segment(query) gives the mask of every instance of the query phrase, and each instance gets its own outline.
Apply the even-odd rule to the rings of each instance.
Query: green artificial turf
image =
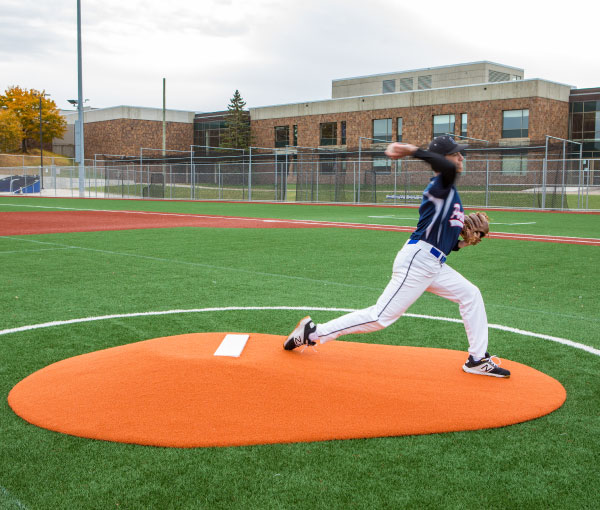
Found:
[[[497,355],[532,366],[559,380],[567,389],[567,401],[558,411],[536,420],[499,429],[434,435],[229,448],[172,449],[120,444],[72,437],[31,426],[13,413],[5,398],[18,381],[49,364],[79,354],[156,337],[203,331],[246,331],[286,335],[305,312],[287,310],[229,311],[106,319],[0,335],[0,508],[57,509],[184,509],[468,508],[597,508],[597,496],[600,425],[599,356],[546,340],[490,329],[490,349]],[[291,306],[357,308],[372,305],[388,280],[395,254],[409,235],[405,233],[341,229],[223,229],[179,228],[0,237],[0,259],[2,267],[0,330],[47,322],[105,315],[236,306]],[[600,350],[600,305],[597,270],[598,247],[492,239],[452,254],[447,262],[478,286],[484,297],[490,323],[568,339]],[[368,218],[389,215],[416,218],[416,209],[136,201],[0,199],[0,211],[37,210],[41,206],[100,209],[154,210],[208,214],[388,223],[394,218]],[[436,347],[467,351],[463,325],[404,316],[391,327],[373,334],[344,337],[348,341]],[[537,223],[510,227],[519,232],[583,236],[598,237],[598,215],[491,211],[492,220]],[[456,304],[426,293],[409,309],[410,313],[459,318]],[[290,400],[296,392],[317,392],[327,381],[290,381]],[[338,316],[338,312],[312,311],[313,318],[320,322]]]

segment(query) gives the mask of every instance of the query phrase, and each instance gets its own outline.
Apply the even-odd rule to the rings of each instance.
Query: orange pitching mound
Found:
[[[534,419],[556,410],[566,399],[566,391],[558,381],[528,366],[503,360],[503,365],[511,371],[511,379],[500,379],[464,373],[461,368],[466,358],[466,353],[451,350],[380,345],[335,341],[314,349],[283,351],[283,336],[251,334],[240,357],[214,356],[226,333],[200,333],[153,339],[77,356],[55,363],[32,374],[17,384],[9,393],[8,401],[15,413],[34,425],[70,435],[119,442],[170,447],[209,447],[425,434],[499,427]]]

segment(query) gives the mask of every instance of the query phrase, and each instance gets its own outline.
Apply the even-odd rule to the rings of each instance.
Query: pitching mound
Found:
[[[78,356],[55,363],[28,376],[11,390],[7,400],[15,413],[34,425],[75,436],[119,442],[171,447],[209,447],[425,434],[506,426],[546,415],[561,406],[566,397],[566,391],[558,381],[528,366],[504,360],[502,365],[512,371],[511,379],[502,379],[466,374],[461,369],[467,354],[452,350],[391,346],[335,341],[303,352],[282,350],[283,336],[251,334],[239,357],[214,356],[227,333],[201,333],[153,339]]]

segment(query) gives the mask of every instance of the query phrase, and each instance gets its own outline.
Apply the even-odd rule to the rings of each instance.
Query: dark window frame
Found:
[[[502,113],[502,138],[528,138],[529,134],[529,109],[520,109],[518,110],[504,110]],[[507,116],[507,113],[515,113],[517,112],[521,112],[520,118],[520,122],[516,123],[507,120],[510,119],[516,119],[520,117],[513,115]],[[511,127],[517,125],[518,123],[519,127]]]
[[[384,118],[380,119],[372,119],[372,136],[374,143],[392,142],[392,118]],[[381,123],[384,121],[386,122],[386,126],[385,131],[376,131],[376,123]],[[380,135],[379,132],[384,133]]]
[[[456,114],[441,114],[437,115],[433,115],[432,120],[432,139],[438,136],[442,136],[447,134],[454,135],[456,127]],[[436,118],[440,117],[448,117],[448,122],[444,125],[445,127],[439,131],[436,131]],[[442,125],[439,122],[438,125]]]
[[[285,147],[289,145],[289,125],[283,126],[274,126],[274,145],[276,148]],[[285,135],[281,135],[281,133],[285,133]]]
[[[337,122],[325,122],[320,124],[319,132],[320,134],[319,146],[324,146],[337,145]],[[331,129],[333,132],[326,132]],[[324,136],[324,134],[328,135],[330,136]]]

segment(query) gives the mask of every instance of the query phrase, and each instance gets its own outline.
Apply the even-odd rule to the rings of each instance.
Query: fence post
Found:
[[[359,147],[358,168],[358,179],[357,194],[355,197],[355,203],[360,203],[361,179],[361,166],[362,144],[362,138],[359,138]]]
[[[317,159],[317,171],[316,190],[316,201],[319,202],[319,190],[320,170],[320,159]]]
[[[250,147],[249,161],[248,174],[248,200],[252,202],[252,147]]]
[[[394,205],[396,205],[397,199],[397,186],[398,166],[398,160],[395,160],[394,163],[394,193],[393,191],[394,197]]]
[[[489,155],[486,159],[486,180],[485,201],[485,206],[488,207],[489,205]]]
[[[353,201],[355,204],[356,200],[356,161],[353,161]]]
[[[563,154],[562,175],[562,183],[561,204],[561,210],[564,210],[564,202],[566,190],[565,187],[565,175],[566,153],[566,143],[567,142],[563,141]]]

